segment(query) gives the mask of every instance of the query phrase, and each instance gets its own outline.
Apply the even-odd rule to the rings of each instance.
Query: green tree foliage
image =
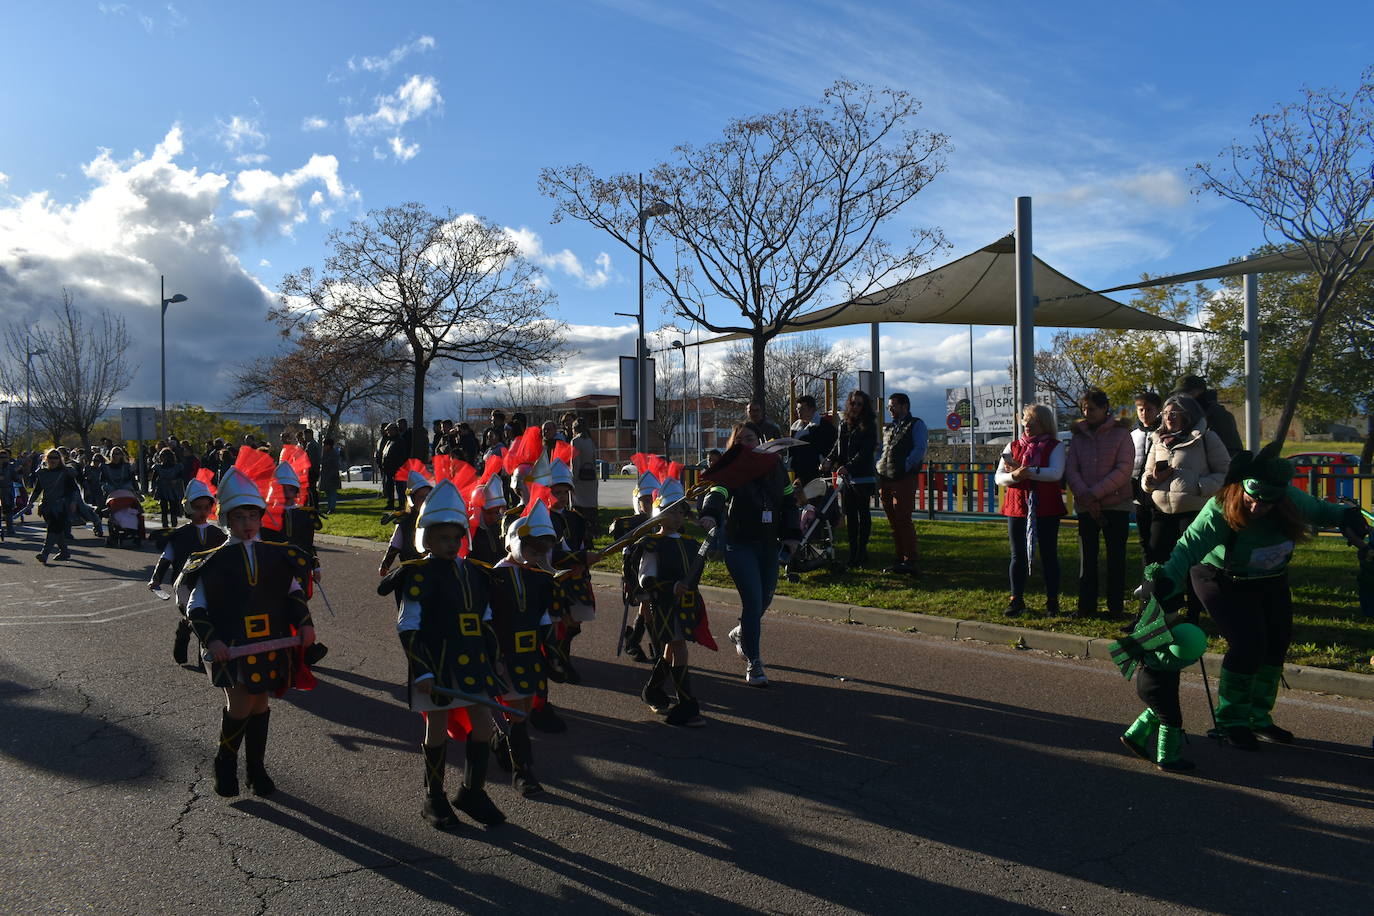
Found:
[[[1212,310],[1211,291],[1201,283],[1193,286],[1173,285],[1142,289],[1131,303],[1132,307],[1212,333],[1101,329],[1092,331],[1062,330],[1055,334],[1049,348],[1036,352],[1036,385],[1053,393],[1060,412],[1076,416],[1078,395],[1087,387],[1103,388],[1114,407],[1130,407],[1132,396],[1140,390],[1152,390],[1166,396],[1173,391],[1180,376],[1193,373],[1206,377],[1214,387],[1226,387],[1240,365],[1238,323],[1227,325]],[[1236,347],[1221,345],[1226,338],[1234,336]]]
[[[258,428],[227,419],[198,405],[180,404],[168,411],[168,424],[169,434],[179,440],[190,441],[195,449],[200,450],[206,441],[222,437],[228,444],[241,443],[244,436],[251,433],[260,439],[264,438],[262,431]]]

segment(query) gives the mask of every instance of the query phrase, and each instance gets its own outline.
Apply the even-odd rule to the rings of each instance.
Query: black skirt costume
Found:
[[[277,530],[266,527],[262,528],[264,538],[271,541],[288,543],[296,547],[301,553],[293,559],[297,578],[308,600],[313,594],[312,571],[320,566],[314,543],[315,532],[322,527],[322,521],[314,510],[302,506],[283,509],[281,529]]]
[[[493,667],[497,646],[488,603],[488,583],[482,567],[460,560],[453,562],[429,558],[406,562],[388,574],[378,586],[378,594],[398,593],[400,600],[397,631],[408,662],[407,691],[411,710],[428,711],[473,704],[437,693],[427,695],[413,690],[414,682],[428,675],[435,686],[475,695],[500,696],[504,689],[494,675]]]
[[[506,555],[506,550],[501,536],[499,520],[495,525],[480,524],[475,527],[471,535],[468,558],[478,561],[489,567],[499,563]]]
[[[546,572],[503,561],[488,571],[489,586],[488,597],[492,612],[492,622],[510,691],[507,696],[520,698],[532,696],[548,689],[541,646],[552,643],[554,627],[550,612],[553,600],[554,577]]]
[[[552,613],[557,618],[569,612],[575,622],[584,622],[596,620],[595,598],[586,554],[590,544],[586,521],[580,514],[570,510],[561,512],[549,512],[552,524],[560,540],[555,546],[551,558],[556,568],[564,568],[576,562],[583,564],[581,575],[566,575],[555,580]]]
[[[296,580],[297,569],[304,558],[297,547],[283,543],[235,541],[190,557],[182,576],[182,582],[193,591],[187,615],[202,646],[218,640],[230,648],[255,642],[292,636],[291,629],[313,625],[308,606]],[[296,652],[288,649],[263,652],[209,665],[210,682],[217,687],[242,687],[251,693],[278,692],[291,684]]]
[[[675,594],[675,584],[687,578],[701,543],[688,537],[656,534],[641,541],[639,573],[641,587],[647,592],[651,611],[647,623],[647,630],[653,645],[659,647],[676,640],[695,641],[701,615],[706,611],[698,590],[690,589],[680,595]]]

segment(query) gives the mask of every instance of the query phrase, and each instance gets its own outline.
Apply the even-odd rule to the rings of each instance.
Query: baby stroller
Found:
[[[798,546],[788,559],[786,566],[786,576],[789,581],[795,582],[800,580],[800,573],[825,568],[835,569],[834,529],[840,519],[838,500],[839,491],[827,478],[821,477],[808,482],[802,490],[808,502],[801,512],[801,526],[803,536]]]
[[[141,500],[137,494],[128,489],[116,489],[108,494],[102,514],[108,517],[109,523],[105,546],[114,547],[127,546],[140,547],[146,536],[145,522]]]

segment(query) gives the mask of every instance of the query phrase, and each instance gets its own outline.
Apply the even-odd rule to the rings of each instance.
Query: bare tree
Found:
[[[647,182],[627,173],[601,179],[586,164],[542,170],[539,189],[555,201],[554,222],[570,217],[601,229],[643,258],[678,316],[715,332],[748,334],[752,342],[751,393],[765,397],[765,352],[768,342],[784,330],[806,325],[794,320],[821,296],[848,303],[913,276],[944,240],[938,229],[916,229],[911,247],[894,249],[877,230],[943,170],[948,143],[946,136],[907,127],[921,106],[908,93],[838,81],[823,94],[823,107],[802,107],[739,119],[728,124],[721,139],[699,148],[685,144],[675,148],[673,160],[655,165]],[[649,219],[675,243],[671,254],[657,257],[645,227]],[[722,303],[740,313],[739,324],[719,317]]]
[[[344,415],[355,405],[372,398],[393,400],[404,395],[406,381],[392,370],[403,358],[395,341],[386,343],[378,349],[361,352],[319,333],[312,326],[303,326],[284,352],[243,365],[234,374],[235,383],[228,400],[235,404],[262,402],[271,410],[294,414],[315,413],[327,419],[323,437],[335,438]]]
[[[61,308],[53,310],[54,322],[49,326],[9,327],[4,338],[8,359],[0,371],[0,387],[17,394],[29,391],[32,409],[27,425],[39,424],[57,444],[66,431],[76,432],[83,446],[89,446],[91,430],[121,392],[127,388],[131,374],[126,355],[131,343],[123,318],[101,309],[93,320],[75,307],[73,294],[63,288]],[[26,373],[28,354],[33,352],[31,373]]]
[[[1359,87],[1350,95],[1332,89],[1304,90],[1301,100],[1253,118],[1254,140],[1233,144],[1221,152],[1218,163],[1200,163],[1193,168],[1201,188],[1246,206],[1261,220],[1267,240],[1275,244],[1280,238],[1303,248],[1317,282],[1311,318],[1293,370],[1291,386],[1279,418],[1275,438],[1284,439],[1296,413],[1327,322],[1339,313],[1342,289],[1369,260],[1374,248],[1374,69],[1363,71]]]
[[[437,360],[479,365],[486,376],[521,367],[547,367],[559,350],[561,325],[546,312],[556,297],[539,283],[539,270],[520,256],[514,241],[501,227],[469,215],[434,214],[417,202],[371,212],[328,239],[332,249],[319,276],[309,267],[283,278],[280,305],[273,315],[291,328],[300,322],[315,322],[319,333],[340,343],[344,354],[364,354],[394,343],[402,345],[392,363],[408,368],[412,382],[413,453],[419,458],[427,373]]]
[[[859,363],[859,354],[851,348],[827,345],[816,333],[789,336],[769,343],[766,350],[766,366],[763,402],[766,416],[784,430],[789,424],[792,416],[789,400],[790,382],[795,378],[801,381],[822,377],[837,376],[841,403],[849,390],[856,388],[856,367]],[[739,341],[728,349],[720,364],[714,383],[715,390],[723,397],[746,401],[754,398],[751,346]]]

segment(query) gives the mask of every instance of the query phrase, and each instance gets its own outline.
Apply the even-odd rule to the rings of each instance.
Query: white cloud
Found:
[[[227,122],[219,119],[219,139],[228,151],[261,149],[267,143],[267,138],[261,129],[258,119],[234,114]]]
[[[522,256],[535,263],[544,269],[557,271],[573,278],[588,289],[596,289],[605,285],[616,276],[612,267],[610,255],[604,251],[597,254],[594,259],[595,269],[589,270],[569,248],[554,252],[544,252],[541,236],[530,229],[523,226],[517,229],[506,227],[504,231],[516,244]]]
[[[317,131],[326,129],[330,126],[330,122],[325,118],[318,116],[308,116],[302,120],[301,130],[308,132]]]
[[[243,154],[235,157],[235,163],[242,165],[260,165],[266,163],[270,158],[267,154],[259,153],[254,153],[250,154]]]
[[[400,161],[408,161],[418,154],[420,147],[418,143],[406,144],[402,137],[398,135],[390,138],[389,143],[393,156]]]
[[[423,35],[414,41],[398,46],[382,56],[366,56],[359,58],[350,58],[347,65],[350,71],[359,71],[387,73],[407,57],[414,53],[422,53],[433,49],[437,43],[433,36]]]
[[[375,99],[376,109],[370,114],[356,114],[345,117],[345,126],[351,134],[360,135],[394,130],[421,116],[440,109],[443,103],[436,77],[413,75],[392,94],[380,96]]]
[[[21,325],[44,320],[63,287],[71,289],[81,309],[107,308],[126,318],[134,343],[129,362],[138,368],[119,404],[155,403],[158,393],[157,301],[160,275],[166,274],[168,294],[179,291],[190,300],[167,312],[168,382],[173,398],[222,407],[234,365],[275,349],[279,338],[264,316],[276,297],[240,261],[236,253],[242,232],[237,221],[224,218],[231,206],[265,223],[290,221],[297,211],[284,199],[289,187],[303,194],[313,183],[323,191],[325,202],[350,199],[354,193],[340,180],[334,157],[314,157],[300,169],[277,176],[263,170],[241,173],[205,171],[178,161],[186,151],[181,127],[173,127],[150,154],[136,152],[123,160],[103,149],[82,168],[90,188],[71,202],[59,201],[44,190],[0,202],[0,279],[7,319]]]
[[[0,186],[8,185],[9,177],[6,173],[0,172]]]
[[[290,234],[295,225],[307,219],[306,207],[299,199],[304,186],[317,182],[323,185],[324,196],[317,189],[310,199],[310,206],[317,208],[324,206],[325,198],[336,204],[358,199],[357,192],[345,187],[338,175],[338,161],[335,156],[316,154],[300,169],[277,174],[263,169],[250,169],[239,173],[229,194],[232,199],[244,205],[264,229],[277,228],[284,234]]]

